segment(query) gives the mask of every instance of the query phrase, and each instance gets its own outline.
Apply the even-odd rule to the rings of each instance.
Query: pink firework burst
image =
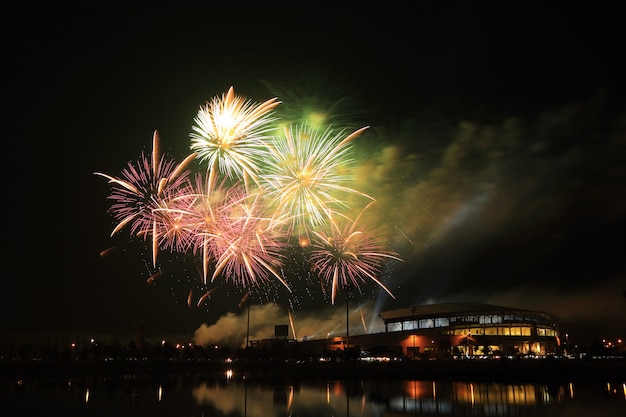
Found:
[[[179,220],[180,229],[187,240],[187,248],[195,254],[201,254],[203,269],[203,282],[206,284],[209,267],[214,255],[214,245],[210,242],[223,234],[222,230],[226,228],[226,222],[231,221],[223,214],[228,211],[230,205],[243,199],[247,195],[239,180],[229,184],[226,178],[222,179],[221,183],[217,184],[212,180],[209,172],[204,175],[196,173],[193,183],[189,180],[188,192],[171,201],[171,207],[167,210],[167,214]]]
[[[365,278],[369,278],[383,288],[391,297],[396,298],[382,283],[377,277],[385,261],[390,259],[402,261],[396,253],[389,251],[385,251],[375,235],[358,224],[361,215],[373,202],[368,205],[354,221],[341,217],[339,222],[335,221],[331,222],[328,233],[321,230],[313,231],[314,238],[311,244],[311,253],[310,260],[313,264],[313,268],[319,275],[324,283],[330,285],[332,290],[332,303],[334,303],[338,287],[347,288],[351,286],[357,287],[366,282]]]
[[[113,235],[129,224],[131,235],[142,236],[146,239],[152,236],[153,265],[156,266],[160,234],[164,228],[168,229],[169,225],[160,223],[164,218],[159,214],[178,193],[185,183],[190,172],[185,167],[195,158],[195,154],[189,155],[182,163],[178,164],[160,155],[159,146],[159,136],[156,130],[153,136],[153,150],[151,158],[142,153],[141,158],[135,163],[131,162],[123,169],[121,178],[97,172],[95,174],[107,178],[112,186],[112,191],[108,198],[113,202],[109,210],[118,223],[110,235]]]
[[[193,229],[189,224],[189,212],[185,209],[189,204],[189,200],[193,198],[193,189],[190,183],[181,184],[179,188],[172,189],[170,195],[165,199],[158,202],[160,207],[153,209],[153,213],[157,230],[153,235],[158,237],[158,247],[173,252],[186,253],[192,248],[195,238],[195,234]]]
[[[246,195],[241,195],[228,194],[229,203],[221,209],[216,218],[217,222],[210,233],[209,248],[216,262],[215,269],[211,281],[215,280],[219,276],[223,276],[226,280],[243,287],[258,286],[269,281],[272,276],[278,280],[290,291],[290,287],[277,270],[284,261],[286,243],[281,221],[266,215],[266,208],[260,194]]]

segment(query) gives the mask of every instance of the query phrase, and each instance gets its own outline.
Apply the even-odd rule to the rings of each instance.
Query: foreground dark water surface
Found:
[[[596,416],[620,416],[626,408],[626,376],[623,372],[625,362],[621,360],[602,364],[545,364],[533,363],[507,364],[459,364],[455,363],[378,365],[276,364],[253,365],[227,364],[212,366],[197,364],[164,364],[146,363],[123,366],[80,363],[48,365],[4,366],[0,378],[0,409],[5,416],[124,416],[177,417],[226,416],[230,417],[327,416],[395,417],[400,416]]]

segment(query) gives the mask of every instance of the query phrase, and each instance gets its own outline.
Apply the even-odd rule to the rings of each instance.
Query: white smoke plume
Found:
[[[237,314],[230,312],[218,319],[216,323],[209,326],[203,323],[194,333],[193,344],[204,346],[216,345],[237,348],[246,346],[246,340],[255,341],[276,338],[275,331],[275,325],[288,325],[289,329],[288,339],[321,339],[336,336],[346,336],[346,315],[348,320],[350,334],[355,335],[382,331],[383,324],[381,319],[371,317],[375,314],[370,303],[363,303],[351,302],[348,306],[340,304],[313,311],[301,311],[289,314],[287,310],[276,304],[256,305],[250,306],[249,323],[247,308]]]

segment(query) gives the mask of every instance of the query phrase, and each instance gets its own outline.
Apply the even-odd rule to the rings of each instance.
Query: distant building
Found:
[[[559,335],[559,318],[551,313],[513,308],[481,303],[443,303],[417,306],[379,313],[385,324],[385,334],[402,347],[403,354],[410,357],[422,354],[451,350],[458,354],[467,356],[482,355],[498,352],[505,354],[524,354],[545,355],[555,353],[560,344]]]
[[[368,352],[372,356],[389,356],[414,358],[433,357],[472,356],[497,354],[510,355],[533,355],[542,356],[556,353],[560,344],[559,336],[559,317],[549,313],[478,303],[444,303],[417,306],[382,312],[379,315],[385,324],[385,331],[378,333],[354,335],[324,339],[311,339],[295,343],[290,341],[291,348],[303,353],[321,354],[325,352],[341,351],[352,348]],[[277,341],[265,341],[261,345],[274,350]]]

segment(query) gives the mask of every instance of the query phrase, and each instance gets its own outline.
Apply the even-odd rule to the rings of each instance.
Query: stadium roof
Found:
[[[379,315],[385,323],[429,317],[444,317],[472,313],[490,314],[515,313],[530,314],[548,319],[552,321],[558,321],[557,317],[553,314],[516,308],[480,303],[441,303],[415,306],[400,309],[381,312]]]

